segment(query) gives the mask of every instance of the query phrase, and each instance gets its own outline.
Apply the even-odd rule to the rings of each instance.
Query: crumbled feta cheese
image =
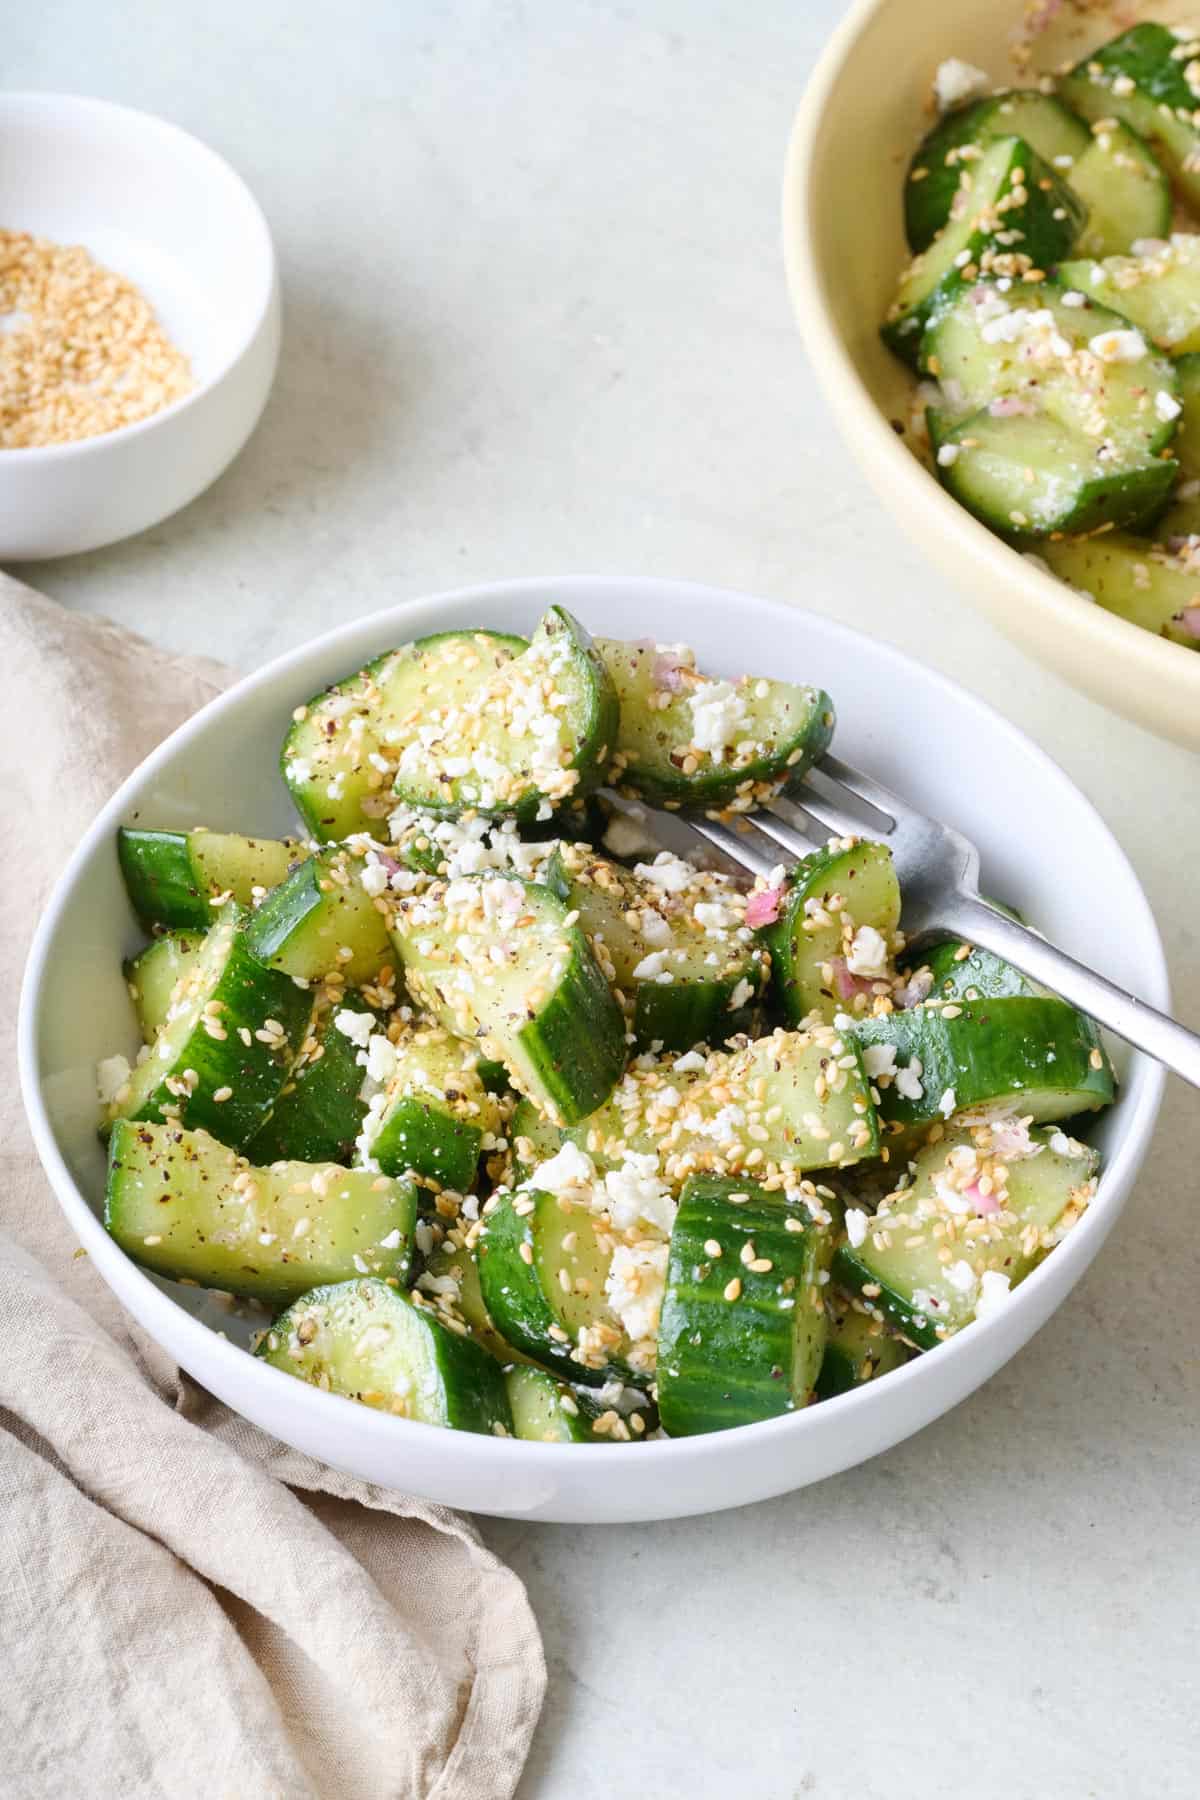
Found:
[[[848,1240],[852,1248],[857,1249],[862,1245],[867,1235],[869,1223],[869,1216],[864,1210],[857,1208],[847,1208],[845,1215],[845,1222]]]
[[[880,978],[887,976],[888,949],[886,941],[877,929],[868,924],[857,929],[846,957],[847,968],[854,974],[867,978]]]
[[[937,452],[937,464],[942,467],[950,467],[955,463],[961,453],[961,446],[953,443],[948,443],[940,446]]]
[[[367,1080],[382,1085],[390,1081],[396,1072],[397,1052],[395,1047],[387,1036],[380,1032],[370,1036],[365,1052],[360,1052],[357,1061],[365,1067]]]
[[[388,1234],[379,1240],[379,1248],[391,1250],[398,1248],[401,1241],[401,1234],[398,1228],[394,1228]]]
[[[1180,401],[1166,390],[1157,390],[1154,403],[1156,415],[1162,422],[1169,422],[1177,418],[1183,410]]]
[[[728,681],[716,680],[702,683],[690,695],[692,743],[694,749],[709,754],[716,763],[723,762],[726,748],[744,735],[750,723],[750,717],[742,694]]]
[[[988,1270],[983,1273],[980,1282],[980,1290],[975,1307],[975,1319],[980,1320],[1002,1309],[1005,1302],[1010,1296],[1011,1285],[1010,1276],[1000,1271]]]
[[[956,1095],[953,1087],[949,1087],[943,1093],[938,1103],[938,1107],[945,1118],[949,1118],[954,1112],[956,1105]]]
[[[708,932],[719,932],[727,930],[736,923],[736,915],[729,907],[718,901],[697,901],[692,910],[694,919]]]
[[[1080,308],[1087,305],[1087,296],[1078,290],[1068,289],[1061,296],[1061,303],[1068,308]]]
[[[123,1055],[115,1054],[101,1060],[97,1067],[97,1087],[100,1100],[105,1105],[112,1103],[120,1091],[129,1080],[132,1073],[131,1065]]]
[[[986,72],[960,58],[953,57],[943,60],[936,71],[933,84],[933,93],[939,112],[945,113],[987,92],[991,84]]]
[[[1141,360],[1147,353],[1146,342],[1140,331],[1131,328],[1109,330],[1098,334],[1089,340],[1089,349],[1105,363],[1131,363]]]
[[[746,1005],[754,995],[754,989],[751,983],[744,977],[738,981],[731,994],[728,1005],[729,1010],[737,1010]]]
[[[863,1051],[864,1068],[868,1077],[873,1080],[894,1077],[896,1072],[896,1045],[887,1043],[868,1044]]]
[[[634,873],[643,880],[672,894],[681,892],[695,879],[696,871],[690,864],[671,852],[663,851],[655,859],[653,863],[640,863],[635,866]]]
[[[590,1189],[597,1177],[593,1159],[568,1139],[555,1155],[538,1166],[530,1178],[529,1186],[557,1196],[582,1189]]]
[[[606,1206],[615,1226],[621,1230],[631,1230],[642,1219],[669,1235],[676,1211],[676,1204],[660,1175],[657,1155],[626,1152],[621,1167],[605,1174],[603,1186]]]
[[[634,1246],[618,1244],[613,1253],[605,1284],[605,1291],[609,1305],[630,1338],[636,1341],[656,1336],[664,1291],[669,1247],[667,1243],[655,1244],[640,1242]]]
[[[333,1022],[336,1030],[361,1049],[366,1049],[376,1022],[374,1013],[353,1011],[349,1009],[342,1009],[335,1014]]]
[[[377,860],[368,860],[361,872],[360,878],[363,889],[374,899],[387,891],[389,884],[388,870]]]
[[[915,1102],[922,1098],[924,1091],[920,1077],[923,1072],[923,1064],[920,1058],[914,1055],[906,1067],[897,1070],[895,1077],[895,1088],[900,1095]]]
[[[946,1270],[946,1278],[951,1287],[961,1294],[972,1295],[977,1287],[977,1278],[969,1263],[962,1259],[958,1259]]]
[[[690,1050],[672,1062],[673,1072],[684,1074],[703,1071],[706,1065],[704,1056],[695,1050]]]

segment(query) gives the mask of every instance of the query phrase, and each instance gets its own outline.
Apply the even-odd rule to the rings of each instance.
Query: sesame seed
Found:
[[[731,1302],[738,1300],[742,1291],[742,1284],[740,1278],[734,1277],[728,1282],[723,1291],[724,1298]]]
[[[215,1103],[223,1103],[229,1100],[232,1096],[233,1090],[230,1086],[226,1085],[214,1091],[212,1098]]]
[[[707,1255],[715,1259],[720,1258],[723,1253],[722,1247],[717,1240],[710,1238],[704,1242],[704,1249]]]

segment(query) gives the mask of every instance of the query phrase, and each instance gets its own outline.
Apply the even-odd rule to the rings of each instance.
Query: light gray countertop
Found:
[[[820,402],[791,321],[776,238],[781,158],[793,107],[840,0],[529,0],[321,5],[315,0],[129,0],[121,7],[52,0],[14,11],[5,28],[5,83],[95,93],[169,115],[225,152],[261,198],[281,250],[287,323],[280,379],[261,428],[231,471],[189,509],[143,537],[101,553],[15,571],[72,607],[108,614],[160,641],[251,667],[344,619],[445,586],[527,572],[638,572],[703,579],[827,611],[903,647],[978,691],[1038,739],[1095,801],[1140,871],[1164,930],[1181,1016],[1199,1022],[1196,761],[1077,697],[990,630],[897,532],[860,481]],[[882,1800],[925,1791],[1006,1800],[1193,1796],[1200,1787],[1197,1753],[1197,1219],[1198,1100],[1173,1084],[1141,1186],[1093,1270],[1051,1324],[986,1389],[906,1445],[825,1485],[746,1511],[673,1524],[589,1530],[485,1521],[485,1536],[527,1579],[544,1631],[553,1684],[521,1800],[610,1800],[627,1795]]]

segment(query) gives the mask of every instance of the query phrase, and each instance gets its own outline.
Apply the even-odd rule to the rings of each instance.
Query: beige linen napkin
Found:
[[[187,1380],[125,1314],[76,1247],[33,1151],[20,1100],[11,1030],[0,1085],[0,1315],[4,1331],[0,1370],[0,1791],[29,1800],[82,1794],[152,1800],[335,1796],[340,1800],[502,1800],[514,1790],[538,1716],[546,1677],[539,1635],[521,1583],[484,1548],[470,1524],[449,1511],[341,1476],[248,1426]],[[230,679],[217,664],[177,659],[105,622],[68,612],[0,575],[0,665],[4,679],[0,764],[6,879],[0,886],[0,970],[13,1012],[32,926],[69,851],[119,781],[170,730]]]

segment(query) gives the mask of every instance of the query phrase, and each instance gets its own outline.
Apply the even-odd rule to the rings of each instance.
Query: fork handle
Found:
[[[1200,1088],[1200,1036],[1100,975],[975,895],[958,895],[941,921],[947,929],[1004,958],[1030,977],[1047,986],[1114,1033],[1177,1073],[1192,1085]]]

